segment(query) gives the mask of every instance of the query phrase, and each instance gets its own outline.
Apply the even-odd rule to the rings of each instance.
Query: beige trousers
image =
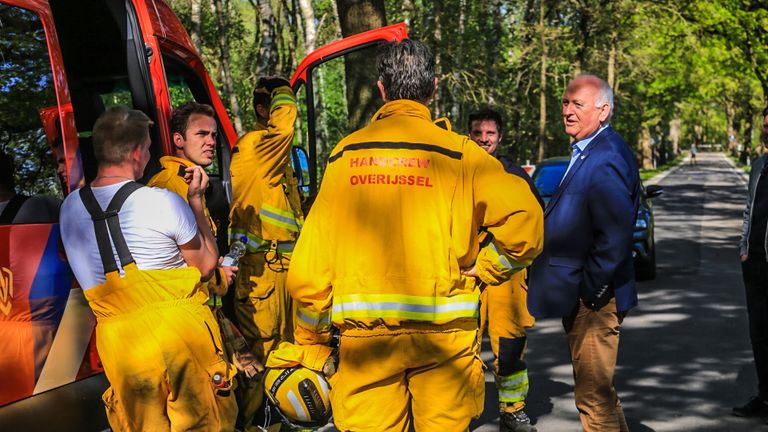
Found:
[[[568,338],[575,382],[575,400],[584,432],[629,432],[625,419],[621,403],[614,387],[613,380],[619,344],[620,326],[625,314],[617,313],[615,298],[598,311],[592,311],[580,302],[577,312],[574,316],[564,318],[563,322]]]

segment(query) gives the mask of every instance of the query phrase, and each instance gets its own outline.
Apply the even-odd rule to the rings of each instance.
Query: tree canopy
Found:
[[[253,122],[249,92],[259,75],[276,73],[288,76],[309,51],[349,33],[382,24],[406,21],[410,36],[425,42],[435,51],[440,85],[432,106],[434,116],[447,116],[458,131],[466,132],[466,119],[473,110],[489,106],[501,111],[505,120],[505,138],[502,151],[521,162],[566,154],[570,139],[563,133],[560,97],[569,80],[581,73],[592,73],[606,79],[615,89],[615,113],[611,122],[635,150],[644,167],[663,162],[693,144],[723,148],[746,157],[757,148],[759,128],[754,126],[768,100],[768,7],[763,0],[492,0],[481,2],[462,0],[334,0],[171,0],[171,4],[190,31],[232,115],[238,132],[243,133]],[[348,132],[341,126],[357,115],[352,99],[349,108],[337,106],[352,95],[346,86],[359,86],[348,75],[346,81],[327,80],[320,105],[326,134],[332,140]],[[328,74],[345,74],[343,64]],[[356,6],[371,13],[349,13]],[[345,65],[367,62],[359,58]]]

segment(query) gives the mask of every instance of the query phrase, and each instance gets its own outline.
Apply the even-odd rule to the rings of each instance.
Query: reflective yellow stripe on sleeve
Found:
[[[444,323],[461,318],[477,318],[479,295],[475,294],[466,294],[449,297],[415,296],[392,294],[351,294],[334,297],[333,312],[332,317],[334,322],[341,322],[345,319],[397,318],[395,319],[440,323]]]
[[[245,230],[236,228],[229,228],[229,238],[230,242],[237,240],[243,241],[246,245],[246,250],[250,253],[269,251],[273,242],[269,240],[263,239]],[[288,254],[293,252],[295,244],[294,242],[276,242],[276,250],[282,254]]]
[[[503,252],[499,250],[499,249],[494,242],[491,242],[488,249],[495,258],[496,256],[495,263],[501,271],[506,272],[515,272],[525,267],[520,265],[516,262],[511,261]]]
[[[296,311],[296,316],[299,322],[303,327],[317,331],[324,331],[331,327],[331,317],[330,310],[322,313],[318,313],[304,307],[298,307]]]
[[[236,240],[243,241],[245,237],[246,250],[252,253],[260,251],[264,251],[268,249],[270,242],[260,238],[242,229],[230,228],[229,231],[229,237],[230,243]]]
[[[295,218],[292,212],[277,208],[268,204],[263,204],[260,211],[260,219],[264,222],[294,232],[299,232],[301,228],[301,222]]]
[[[295,105],[297,100],[289,94],[281,93],[274,96],[271,101],[270,110],[274,109],[279,106],[289,104]]]

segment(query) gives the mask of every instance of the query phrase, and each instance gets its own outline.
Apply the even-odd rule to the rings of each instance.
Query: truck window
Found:
[[[61,153],[63,163],[63,149],[52,70],[44,29],[40,19],[34,12],[0,3],[0,161],[4,161],[0,173],[0,223],[55,223],[58,219],[58,204],[64,189],[57,172],[63,174],[65,170],[57,170],[57,153]],[[27,200],[19,204],[20,197],[32,197],[32,201]]]
[[[133,5],[123,0],[49,0],[62,53],[74,114],[79,146],[86,182],[90,182],[96,174],[96,164],[93,154],[91,134],[96,119],[110,106],[123,105],[145,112],[152,120],[157,121],[156,107],[149,77],[147,56]],[[150,131],[152,142],[150,150],[152,156],[145,172],[145,181],[160,169],[158,160],[162,153],[159,125],[155,124]]]

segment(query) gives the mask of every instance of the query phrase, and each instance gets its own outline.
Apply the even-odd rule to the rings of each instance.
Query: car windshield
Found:
[[[557,188],[568,166],[568,161],[564,161],[562,162],[543,164],[536,168],[533,179],[534,184],[542,197],[547,198],[552,196]]]

